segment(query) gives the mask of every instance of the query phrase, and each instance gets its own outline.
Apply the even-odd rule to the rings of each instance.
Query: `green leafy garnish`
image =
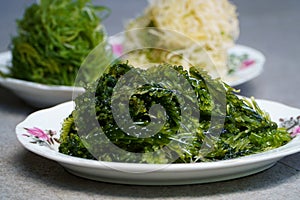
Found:
[[[71,115],[64,121],[60,141],[59,151],[65,154],[80,157],[105,161],[124,162],[161,163],[171,160],[175,163],[203,162],[230,159],[261,152],[282,146],[291,140],[289,133],[284,128],[278,128],[277,124],[270,119],[269,115],[260,109],[254,99],[249,100],[240,98],[235,94],[235,90],[217,79],[213,79],[205,72],[192,66],[188,71],[179,66],[172,66],[166,65],[151,67],[146,70],[135,68],[125,63],[112,64],[98,81],[88,86],[85,92],[75,100],[76,106]],[[115,119],[121,119],[125,116],[124,112],[113,113],[115,109],[112,105],[115,87],[129,71],[133,71],[140,75],[141,80],[146,80],[147,84],[140,85],[129,99],[129,111],[131,119],[140,127],[145,127],[151,123],[150,107],[158,103],[165,109],[165,113],[158,111],[155,116],[165,116],[165,122],[157,133],[148,137],[139,137],[144,133],[136,131],[136,137],[121,129]],[[178,98],[178,91],[170,89],[167,85],[178,86],[179,82],[175,79],[170,78],[165,82],[154,82],[157,72],[166,78],[169,70],[175,70],[179,76],[187,80],[196,95],[195,99],[187,97],[184,107],[180,108],[180,98]],[[210,136],[212,117],[224,119],[219,137]],[[186,131],[179,132],[183,117],[182,111],[187,109],[196,118],[191,118],[191,123],[184,124]],[[109,143],[111,143],[127,152],[141,153],[137,157],[130,154],[118,155]],[[201,147],[205,140],[209,135],[213,148],[209,151],[204,151]],[[226,101],[215,102],[213,96],[224,90]],[[120,95],[120,103],[127,100]],[[219,109],[225,105],[224,113]],[[175,142],[174,146],[169,146],[170,142]],[[156,154],[146,154],[150,152],[159,152]],[[199,110],[200,116],[196,117]],[[105,133],[101,134],[100,128]]]
[[[18,29],[18,35],[12,39],[12,65],[10,72],[7,76],[19,79],[46,84],[51,85],[73,85],[78,70],[86,56],[101,42],[105,42],[106,34],[101,22],[110,12],[106,7],[93,5],[90,0],[40,0],[38,4],[34,4],[27,8],[22,19],[17,21]],[[110,56],[110,52],[107,52],[107,56]]]

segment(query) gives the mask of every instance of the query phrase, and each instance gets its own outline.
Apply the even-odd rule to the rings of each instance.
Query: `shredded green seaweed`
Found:
[[[107,7],[93,5],[90,0],[40,0],[39,3],[33,4],[25,10],[24,16],[21,20],[17,20],[18,35],[12,39],[12,66],[9,73],[4,76],[50,85],[73,85],[76,77],[77,72],[86,56],[100,43],[106,40],[106,34],[101,22],[110,12]],[[107,52],[107,56],[110,56],[110,52]]]
[[[260,109],[254,99],[249,100],[237,97],[235,90],[217,79],[213,79],[205,72],[192,66],[187,72],[182,66],[173,66],[167,65],[150,68],[146,70],[135,68],[125,63],[119,63],[111,65],[106,73],[95,82],[87,87],[85,93],[75,99],[76,107],[70,116],[64,121],[60,139],[61,143],[59,149],[61,153],[73,156],[104,161],[125,162],[158,163],[174,158],[173,163],[205,162],[230,159],[257,153],[280,147],[291,140],[289,133],[284,128],[278,128],[277,124],[270,119],[269,115]],[[166,111],[166,121],[157,134],[143,138],[130,135],[118,127],[114,117],[122,117],[123,113],[113,117],[112,97],[114,88],[124,75],[132,70],[140,74],[143,79],[148,80],[149,83],[138,88],[130,98],[129,105],[129,112],[133,121],[141,127],[148,125],[150,121],[149,110],[153,105],[158,103],[163,106]],[[192,87],[197,97],[196,101],[196,107],[193,107],[192,99],[185,104],[186,108],[191,110],[191,116],[195,115],[192,111],[199,110],[198,127],[187,127],[187,131],[195,128],[196,134],[190,132],[178,133],[182,118],[179,101],[175,91],[165,86],[166,83],[151,82],[152,77],[158,72],[164,76],[168,68],[174,70],[181,76],[185,78]],[[212,115],[225,118],[224,125],[219,136],[213,140],[213,149],[209,152],[201,152],[201,146],[209,133]],[[129,152],[141,153],[140,159],[126,155],[121,156],[114,154],[108,141],[122,149]],[[225,90],[226,102],[213,102],[212,93]],[[191,143],[163,149],[172,141],[183,143],[188,137]],[[223,103],[226,108],[225,116],[221,116],[222,112],[217,107]],[[158,154],[150,156],[146,152],[154,152],[160,149],[164,150]],[[176,79],[169,81],[176,86]],[[99,134],[100,126],[105,134]],[[215,89],[209,91],[208,86]],[[80,128],[81,134],[77,134]]]

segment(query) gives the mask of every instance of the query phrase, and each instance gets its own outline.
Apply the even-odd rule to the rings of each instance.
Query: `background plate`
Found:
[[[74,91],[75,96],[76,95],[83,92],[85,89],[76,87],[68,86],[54,86],[42,84],[37,83],[18,79],[10,78],[4,78],[0,76],[0,85],[11,90],[18,96],[27,102],[31,106],[39,108],[43,108],[56,105],[60,103],[72,100],[72,95]],[[0,71],[7,73],[9,69],[7,66],[9,66],[11,61],[11,52],[7,51],[7,52],[0,53]]]
[[[251,61],[247,63],[250,65],[243,67],[242,65],[237,67],[236,72],[235,70],[232,74],[225,76],[227,77],[223,77],[223,81],[233,87],[247,82],[255,78],[261,74],[262,73],[265,61],[265,56],[259,51],[253,48],[247,46],[241,45],[236,45],[228,51],[229,56],[232,55],[241,56],[245,56],[249,57],[244,61]]]

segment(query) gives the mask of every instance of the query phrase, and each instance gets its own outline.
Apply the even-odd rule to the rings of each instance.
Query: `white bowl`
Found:
[[[11,78],[2,78],[0,75],[0,85],[9,89],[15,93],[18,96],[24,100],[29,104],[35,107],[40,108],[52,106],[60,103],[72,100],[73,91],[75,95],[79,94],[85,91],[83,88],[68,86],[56,86],[41,84],[23,80]],[[11,61],[11,52],[7,51],[7,52],[0,53],[0,69],[3,73],[8,72],[8,67]]]

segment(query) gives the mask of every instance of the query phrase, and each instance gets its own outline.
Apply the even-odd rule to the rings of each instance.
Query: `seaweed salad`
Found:
[[[106,40],[106,33],[101,23],[104,18],[110,13],[107,7],[93,5],[90,0],[41,0],[27,8],[22,19],[17,21],[17,25],[18,35],[12,38],[12,66],[10,69],[10,73],[4,76],[50,85],[73,85],[77,72],[86,56],[100,43]]]
[[[219,79],[213,79],[204,71],[195,67],[186,70],[181,66],[175,66],[166,64],[145,69],[136,68],[126,63],[116,63],[109,66],[99,79],[86,87],[86,92],[75,99],[76,106],[72,113],[64,120],[61,131],[59,152],[73,156],[104,161],[142,163],[183,163],[216,161],[230,159],[257,153],[280,147],[291,140],[289,133],[283,128],[279,128],[276,123],[272,121],[267,113],[261,110],[254,99],[247,99],[237,96],[237,91],[224,83]],[[193,91],[186,90],[186,94],[191,94],[181,99],[179,92],[167,85],[177,86],[183,83],[188,83]],[[150,124],[156,122],[160,128],[152,135],[144,135]],[[142,84],[133,85],[136,80],[133,75],[126,84],[125,78],[130,72],[137,74]],[[160,81],[156,78],[159,73],[163,77],[168,77],[166,81]],[[213,125],[212,119],[223,119],[222,123]],[[119,122],[129,114],[132,122],[125,120],[123,124]],[[134,85],[135,89],[126,91],[126,86]],[[154,111],[150,108],[158,104],[162,106]],[[122,92],[117,94],[113,91],[120,86]],[[225,101],[220,101],[222,90]],[[183,82],[177,81],[175,76],[182,78]],[[202,148],[204,143],[211,148]],[[120,154],[118,149],[122,149],[125,153]],[[127,132],[131,128],[138,131]],[[174,78],[169,72],[175,72]],[[116,111],[115,105],[121,107]],[[188,119],[183,117],[183,115],[189,115]],[[127,125],[127,129],[119,128]],[[186,102],[181,106],[182,99]],[[213,135],[214,130],[219,133]],[[128,102],[126,107],[126,97]],[[114,100],[118,99],[117,104]]]

